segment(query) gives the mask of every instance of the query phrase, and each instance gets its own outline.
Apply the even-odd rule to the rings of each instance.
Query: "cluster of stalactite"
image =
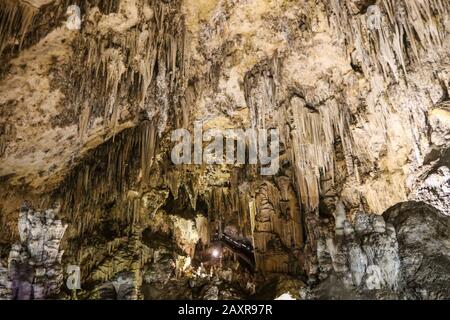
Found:
[[[6,46],[16,44],[20,47],[24,40],[25,36],[30,29],[33,23],[34,17],[38,9],[31,3],[11,0],[2,0],[0,11],[0,54],[2,53]]]
[[[95,150],[74,169],[57,192],[51,198],[61,200],[63,218],[69,225],[65,246],[68,261],[81,266],[88,287],[101,283],[110,283],[120,272],[131,271],[134,275],[134,292],[138,290],[142,281],[142,268],[151,258],[148,248],[142,244],[142,229],[149,226],[155,234],[168,232],[168,225],[173,225],[172,237],[188,256],[194,257],[196,242],[207,246],[215,234],[237,230],[232,235],[234,239],[253,244],[257,270],[261,272],[300,273],[302,268],[299,264],[299,257],[304,241],[301,211],[289,172],[272,179],[260,180],[252,168],[236,168],[225,173],[230,175],[229,183],[211,187],[211,182],[202,181],[210,168],[204,166],[179,168],[168,165],[164,158],[156,161],[165,151],[153,140],[148,140],[149,135],[156,138],[156,126],[150,121],[136,128],[126,130]],[[195,235],[185,234],[191,229],[195,230]],[[108,250],[99,251],[99,244]],[[129,237],[136,240],[129,244]],[[165,217],[170,217],[169,223]]]
[[[298,258],[304,243],[303,226],[300,206],[292,182],[292,178],[285,175],[281,175],[273,179],[261,180],[245,168],[233,170],[230,174],[230,185],[216,186],[201,192],[199,196],[206,204],[210,235],[225,233],[235,239],[241,239],[244,243],[248,241],[253,245],[256,267],[259,272],[273,272],[298,273],[302,271]],[[248,177],[250,181],[244,181],[243,177]]]
[[[355,65],[359,65],[363,72],[368,76],[378,72],[383,74],[387,78],[392,78],[399,80],[401,68],[406,75],[408,62],[418,61],[424,52],[433,52],[435,48],[440,47],[445,36],[445,21],[448,17],[450,6],[449,2],[445,0],[418,0],[406,1],[388,0],[367,2],[363,1],[358,2],[348,1],[332,0],[329,5],[336,27],[340,34],[344,36],[350,54],[352,53]],[[366,3],[373,4],[369,7]]]
[[[63,21],[68,5],[75,3],[78,1],[64,0],[33,0],[29,1],[21,0],[0,0],[0,58],[7,58],[24,48],[34,44],[56,27]]]
[[[308,208],[313,210],[318,208],[320,199],[321,179],[326,173],[330,173],[331,178],[334,179],[335,157],[335,142],[339,139],[342,144],[347,164],[347,169],[349,174],[353,174],[352,147],[352,143],[350,134],[348,130],[349,126],[348,119],[344,109],[339,106],[335,101],[328,101],[324,104],[314,109],[308,108],[304,99],[297,97],[293,97],[290,102],[288,113],[292,114],[290,130],[290,134],[292,145],[292,153],[291,155],[296,172],[296,177],[300,195],[306,199],[305,202]]]
[[[152,167],[166,125],[175,121],[173,111],[179,105],[177,92],[182,86],[184,39],[183,22],[179,13],[180,1],[163,2],[154,0],[142,1],[116,1],[80,3],[85,13],[82,29],[73,44],[75,57],[72,62],[72,81],[69,86],[72,106],[79,113],[79,134],[82,141],[91,127],[100,119],[112,129],[114,137],[93,151],[73,169],[62,185],[55,193],[62,202],[62,209],[76,231],[74,235],[79,236],[93,231],[97,222],[103,220],[107,211],[108,219],[133,226],[139,224],[143,218],[141,207],[146,198],[145,194],[152,183],[159,183],[159,177]],[[139,125],[116,135],[115,128],[119,120],[120,112],[125,110]]]
[[[281,101],[283,97],[276,92],[282,89],[282,80],[279,74],[279,60],[276,56],[269,61],[257,66],[246,75],[245,84],[247,103],[249,107],[253,126],[261,129],[278,128],[280,135],[280,141],[283,147],[279,158],[283,161],[288,161],[294,168],[294,179],[301,201],[309,211],[315,211],[319,205],[321,184],[320,179],[328,173],[334,179],[335,149],[335,144],[338,140],[342,145],[349,175],[354,173],[354,166],[352,158],[352,138],[349,131],[349,114],[346,106],[340,104],[335,97],[314,103],[308,101],[302,92],[292,92],[288,101]],[[309,97],[313,101],[321,97],[318,92],[317,96]]]
[[[184,26],[182,18],[179,14],[180,1],[165,2],[153,0],[149,1],[118,1],[113,5],[119,7],[119,13],[115,16],[102,16],[97,7],[91,8],[86,14],[86,21],[74,45],[75,58],[73,62],[73,69],[71,89],[73,108],[78,111],[80,121],[79,126],[80,137],[84,137],[93,123],[100,117],[114,132],[122,112],[126,112],[129,118],[137,118],[141,115],[148,119],[159,116],[160,133],[165,129],[168,119],[168,113],[171,106],[178,104],[177,90],[182,87],[184,56]],[[129,10],[119,21],[116,19],[121,12]]]
[[[294,179],[300,201],[308,212],[317,211],[322,195],[322,181],[326,178],[334,182],[336,166],[336,144],[341,148],[345,162],[345,175],[352,176],[359,184],[360,178],[360,167],[365,165],[363,157],[365,146],[360,143],[355,144],[350,128],[352,119],[345,98],[331,87],[328,92],[301,87],[293,88],[283,82],[280,62],[283,58],[275,54],[273,58],[259,63],[247,73],[244,83],[245,94],[252,125],[259,128],[279,128],[281,145],[287,149],[286,157],[282,159],[290,162],[295,172]],[[406,73],[407,64],[417,61],[427,53],[437,52],[445,35],[448,18],[449,4],[445,1],[331,1],[328,6],[332,23],[337,28],[339,35],[344,36],[344,42],[354,68],[360,68],[373,87],[378,89],[383,86],[375,75],[382,75],[399,80],[402,75],[399,71],[402,67]],[[378,119],[374,123],[386,131],[390,111],[383,108]],[[418,143],[414,130],[411,138],[417,155]],[[416,157],[419,163],[421,157]]]

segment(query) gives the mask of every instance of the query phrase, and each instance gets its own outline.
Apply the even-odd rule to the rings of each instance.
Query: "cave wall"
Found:
[[[86,290],[84,297],[118,296],[132,298],[155,295],[139,291],[146,282],[166,282],[146,267],[161,262],[170,278],[178,257],[193,257],[197,241],[208,244],[213,235],[228,228],[237,237],[253,244],[257,272],[298,275],[314,281],[325,279],[334,269],[346,284],[361,286],[367,267],[357,267],[359,275],[340,270],[339,255],[346,242],[333,241],[336,224],[357,220],[358,214],[379,215],[397,203],[409,200],[424,201],[448,216],[449,92],[449,1],[377,1],[201,0],[138,0],[74,1],[82,10],[81,30],[68,30],[64,24],[68,1],[1,1],[0,18],[0,164],[0,242],[2,263],[7,266],[13,242],[21,240],[18,224],[22,203],[40,213],[58,204],[58,219],[68,226],[60,245],[64,250],[62,265],[80,264]],[[275,176],[261,176],[259,165],[175,165],[170,161],[171,131],[178,128],[194,131],[194,121],[200,121],[204,128],[230,129],[235,128],[278,129],[280,133],[280,169]],[[372,275],[374,283],[363,288],[398,290],[396,282]],[[162,236],[169,244],[161,247],[145,241],[145,229]],[[381,233],[396,253],[396,241],[389,228]],[[350,241],[357,250],[360,239]],[[174,257],[160,258],[163,251]],[[384,266],[370,268],[374,274]],[[325,254],[333,263],[322,262]]]

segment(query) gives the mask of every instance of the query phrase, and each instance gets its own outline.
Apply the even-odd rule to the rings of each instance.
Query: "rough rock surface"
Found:
[[[397,231],[397,236],[402,274],[407,292],[415,298],[426,299],[448,299],[450,293],[448,284],[450,283],[450,277],[449,273],[450,269],[450,219],[434,208],[424,203],[414,202],[407,202],[396,205],[383,214],[387,222],[393,225]]]
[[[436,209],[422,202],[404,202],[389,209],[382,215],[368,215],[362,212],[357,213],[352,223],[344,219],[342,230],[336,229],[334,235],[329,233],[329,238],[320,239],[318,250],[319,276],[321,280],[308,292],[308,298],[333,299],[364,299],[368,298],[389,299],[447,299],[449,295],[448,291],[450,258],[449,245],[449,219]],[[292,292],[298,297],[306,292],[300,289]]]
[[[13,244],[10,251],[8,261],[8,271],[2,267],[1,285],[3,293],[0,298],[10,298],[22,300],[53,298],[58,296],[60,292],[63,280],[63,272],[61,262],[63,251],[60,250],[60,243],[67,226],[62,225],[61,220],[57,220],[55,216],[59,211],[56,209],[49,209],[44,212],[36,212],[26,206],[21,209],[18,226],[20,238],[20,241]],[[4,292],[9,288],[12,292]]]
[[[448,273],[442,216],[450,213],[450,95],[450,5],[448,0],[307,1],[277,0],[0,0],[0,298],[76,297],[80,299],[205,298],[211,299],[248,297],[269,289],[271,299],[286,294],[294,298],[450,298],[444,286]],[[279,171],[273,176],[261,175],[261,164],[217,164],[175,165],[170,158],[172,148],[171,133],[176,129],[194,130],[197,122],[205,129],[279,129]],[[75,264],[81,269],[81,289],[70,293],[62,284],[63,268]],[[224,233],[242,247],[223,250],[223,261],[213,261],[211,250],[218,247]],[[70,4],[80,6],[81,29],[68,29],[65,15]],[[435,208],[416,207],[408,203],[389,208],[409,200],[425,202]],[[61,203],[57,220],[51,216],[52,203]],[[32,213],[19,209],[26,200]],[[240,135],[232,137],[233,143],[240,141]]]

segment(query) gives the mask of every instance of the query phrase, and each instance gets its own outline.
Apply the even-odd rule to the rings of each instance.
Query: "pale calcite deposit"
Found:
[[[122,299],[161,298],[242,298],[257,294],[265,298],[449,298],[444,285],[450,271],[437,271],[436,253],[445,243],[445,215],[449,216],[450,84],[450,3],[445,0],[342,0],[104,0],[68,2],[64,0],[20,1],[0,0],[0,298],[43,298],[53,294],[67,298],[68,291],[60,292],[64,265],[80,265],[82,289],[71,293],[80,298]],[[279,170],[275,176],[262,176],[258,164],[176,165],[170,160],[172,130],[182,128],[193,132],[196,120],[205,129],[278,129],[280,143]],[[9,261],[30,261],[41,248],[52,248],[35,273],[26,269],[19,278],[6,269]],[[32,212],[45,212],[60,202],[58,217],[51,221],[20,213],[20,205],[26,201]],[[68,5],[80,6],[81,29],[69,30],[65,25]],[[219,267],[208,269],[211,249],[226,247]],[[425,232],[437,239],[430,247],[420,235],[408,237],[408,229]],[[419,255],[430,257],[424,270],[416,270]],[[259,292],[271,280],[276,293]],[[42,236],[42,230],[55,230],[54,240]],[[32,276],[39,280],[31,291]],[[48,268],[58,270],[50,278]],[[435,285],[430,274],[437,273]]]

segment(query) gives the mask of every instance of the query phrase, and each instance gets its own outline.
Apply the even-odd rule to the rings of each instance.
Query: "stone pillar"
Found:
[[[61,264],[63,252],[59,249],[60,243],[67,226],[62,224],[61,220],[54,219],[59,209],[48,209],[43,212],[39,212],[25,206],[21,210],[18,223],[20,241],[14,244],[11,249],[8,262],[9,277],[11,282],[11,289],[12,299],[26,300],[33,299],[43,299],[50,297],[57,296],[63,283],[63,270]]]

